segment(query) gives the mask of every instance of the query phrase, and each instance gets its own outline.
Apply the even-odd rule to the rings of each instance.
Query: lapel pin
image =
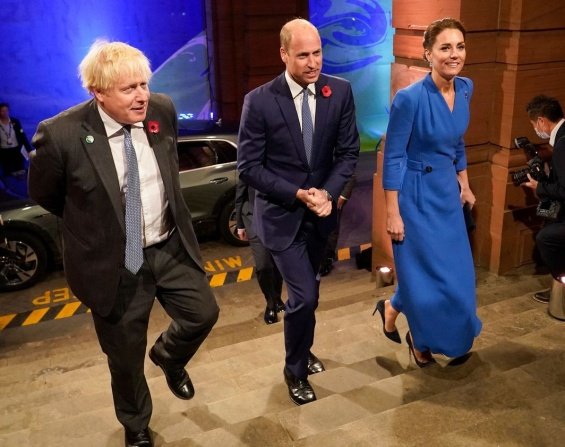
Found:
[[[90,144],[94,142],[94,137],[91,135],[86,136],[86,140],[85,138],[86,143]]]

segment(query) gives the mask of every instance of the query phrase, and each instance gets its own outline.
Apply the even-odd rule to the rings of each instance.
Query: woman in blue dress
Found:
[[[391,299],[378,301],[376,309],[382,317],[384,334],[393,341],[402,342],[394,323],[400,311],[405,314],[410,329],[405,338],[418,366],[423,367],[435,363],[432,353],[440,353],[450,357],[459,357],[468,352],[481,329],[481,323],[476,314],[475,273],[462,208],[465,204],[470,208],[476,202],[467,178],[465,147],[463,137],[469,122],[469,104],[473,91],[473,84],[470,79],[458,76],[463,67],[465,59],[465,29],[459,21],[447,18],[435,21],[429,25],[424,35],[424,57],[430,64],[431,72],[421,80],[398,92],[393,100],[387,132],[383,177],[387,212],[387,230],[392,239],[398,286]]]

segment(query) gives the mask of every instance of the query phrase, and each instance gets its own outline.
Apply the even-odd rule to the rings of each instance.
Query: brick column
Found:
[[[254,88],[272,79],[285,69],[279,55],[279,30],[286,21],[299,16],[308,18],[308,0],[291,0],[287,1],[271,0],[227,0],[217,1],[207,0],[206,7],[211,14],[214,44],[215,80],[215,89],[221,119],[227,124],[237,124],[239,121],[244,95]]]

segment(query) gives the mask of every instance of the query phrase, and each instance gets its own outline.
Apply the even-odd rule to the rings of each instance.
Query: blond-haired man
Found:
[[[169,328],[162,333],[149,352],[150,359],[162,369],[172,392],[181,399],[191,399],[195,390],[184,368],[208,334],[217,319],[219,310],[206,278],[188,210],[180,193],[176,147],[177,129],[176,113],[170,97],[160,94],[150,94],[148,85],[151,75],[149,62],[142,52],[124,43],[99,41],[94,44],[79,66],[83,86],[95,97],[41,123],[32,141],[38,152],[31,162],[29,180],[30,197],[63,220],[65,270],[68,282],[75,295],[91,309],[99,342],[108,358],[116,416],[125,429],[126,446],[153,446],[148,426],[152,410],[151,398],[144,374],[144,362],[149,314],[156,296],[173,320]]]

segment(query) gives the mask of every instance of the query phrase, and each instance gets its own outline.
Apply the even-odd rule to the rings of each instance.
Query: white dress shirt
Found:
[[[14,148],[18,146],[17,138],[15,130],[13,127],[11,120],[9,120],[7,124],[0,122],[0,148]]]
[[[303,87],[299,85],[296,81],[295,82],[286,70],[285,73],[285,77],[290,89],[297,113],[301,128],[302,130],[302,113],[303,91]],[[308,104],[311,112],[312,118],[313,128],[315,129],[316,102],[315,85],[316,84],[312,83],[307,86],[309,95],[308,98]]]
[[[149,144],[142,122],[131,124],[131,132],[132,142],[135,150],[139,168],[140,190],[142,211],[143,246],[148,247],[166,239],[170,236],[172,226],[170,221],[168,201],[157,161],[153,150]],[[98,110],[103,121],[117,172],[122,201],[125,210],[125,194],[127,190],[127,164],[124,145],[123,125],[117,122],[104,111],[99,105]]]

